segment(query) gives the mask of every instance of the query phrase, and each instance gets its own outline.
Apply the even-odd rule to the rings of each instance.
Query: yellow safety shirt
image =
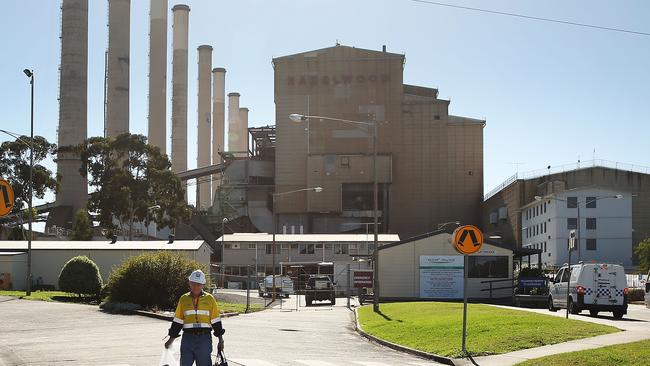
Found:
[[[169,331],[169,336],[178,336],[181,328],[185,330],[189,329],[204,330],[214,329],[217,336],[221,335],[222,331],[222,327],[220,315],[216,299],[210,294],[203,291],[199,297],[196,306],[190,292],[181,296],[178,303],[172,325]]]

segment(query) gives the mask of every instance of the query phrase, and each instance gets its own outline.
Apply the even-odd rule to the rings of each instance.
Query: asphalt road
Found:
[[[109,315],[98,310],[96,306],[20,300],[0,297],[0,366],[29,365],[88,365],[113,366],[158,365],[162,349],[163,339],[169,326],[169,322],[133,315]],[[337,306],[323,305],[295,310],[296,303],[293,298],[277,307],[259,313],[247,314],[224,319],[226,352],[232,365],[259,366],[275,366],[285,365],[318,366],[357,365],[368,366],[411,365],[435,365],[430,361],[402,354],[374,344],[358,336],[352,326],[352,314],[345,306],[345,299],[339,299]]]

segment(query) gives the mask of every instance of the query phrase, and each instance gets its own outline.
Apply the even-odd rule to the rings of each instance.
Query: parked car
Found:
[[[294,293],[294,284],[292,279],[288,276],[275,275],[275,291],[278,297],[280,296],[288,298],[290,294]],[[258,289],[258,293],[260,297],[272,297],[274,289],[273,288],[273,276],[269,275],[264,278],[264,280],[259,283]]]
[[[577,314],[584,310],[588,310],[591,316],[597,316],[599,312],[612,312],[615,318],[622,318],[627,312],[627,283],[623,267],[615,264],[599,263],[581,263],[576,265],[572,265],[570,269],[566,266],[562,267],[553,280],[549,288],[548,309],[555,312],[560,308],[568,308],[572,314]],[[567,305],[567,282],[570,278],[569,293]]]
[[[308,306],[313,304],[313,301],[317,301],[330,300],[331,305],[335,305],[336,301],[335,290],[335,285],[329,276],[321,275],[314,275],[309,278],[305,287],[305,299]]]

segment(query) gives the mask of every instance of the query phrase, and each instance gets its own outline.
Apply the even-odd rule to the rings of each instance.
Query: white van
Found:
[[[581,263],[576,265],[572,265],[570,269],[566,266],[562,267],[555,277],[550,285],[549,292],[548,307],[549,311],[556,311],[560,308],[568,308],[572,314],[578,314],[583,310],[588,310],[591,316],[596,316],[600,311],[613,312],[614,318],[622,318],[627,312],[627,283],[624,269],[621,265],[600,263]],[[567,281],[570,275],[569,289],[569,297],[567,306]]]

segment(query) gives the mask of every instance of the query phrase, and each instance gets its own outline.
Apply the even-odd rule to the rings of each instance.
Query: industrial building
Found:
[[[580,226],[583,233],[587,232],[587,218],[597,218],[587,213],[593,208],[585,208],[588,197],[601,197],[622,194],[623,200],[620,204],[631,201],[631,213],[625,207],[611,208],[617,210],[623,210],[621,219],[631,215],[631,227],[627,231],[615,234],[630,239],[632,248],[620,248],[626,253],[630,253],[639,242],[650,236],[650,168],[601,160],[595,160],[526,173],[519,173],[510,178],[486,194],[482,207],[481,228],[486,235],[495,238],[500,238],[501,242],[515,245],[519,247],[528,244],[544,244],[543,240],[531,241],[532,237],[526,237],[530,221],[526,221],[525,211],[532,206],[536,206],[535,197],[576,197],[581,204]],[[546,232],[547,250],[549,241],[557,240],[561,241],[568,236],[567,222],[557,224],[558,232]],[[556,220],[577,219],[577,211],[569,213],[557,213]],[[587,236],[583,236],[580,245],[580,253],[587,253]],[[598,204],[603,205],[616,204],[601,199]],[[551,223],[546,225],[556,225],[551,217]],[[560,258],[554,264],[561,263]],[[623,230],[619,227],[616,232]]]
[[[87,256],[96,263],[99,269],[103,282],[107,282],[112,268],[119,265],[130,257],[144,253],[164,250],[180,253],[202,264],[207,268],[210,263],[210,257],[212,250],[208,244],[200,240],[167,242],[169,241],[120,241],[113,243],[109,241],[34,241],[31,248],[32,254],[32,277],[35,285],[49,285],[58,288],[58,277],[64,265],[72,258],[76,256]],[[28,245],[26,241],[0,241],[0,272],[5,279],[9,278],[14,290],[24,290],[26,286],[27,250]]]
[[[302,226],[305,233],[363,232],[373,216],[373,176],[372,129],[313,117],[302,123],[291,122],[289,115],[294,113],[343,119],[378,124],[378,145],[377,168],[379,187],[379,232],[395,233],[405,237],[428,232],[445,222],[479,223],[483,187],[483,129],[486,121],[449,115],[449,101],[440,99],[436,89],[403,84],[404,55],[337,45],[331,47],[273,59],[276,109],[276,127],[248,128],[251,137],[250,158],[257,164],[273,165],[273,174],[261,176],[251,170],[235,182],[229,177],[229,166],[224,171],[223,185],[215,196],[213,213],[239,206],[234,215],[227,215],[230,225],[239,220],[251,221],[255,230],[269,232],[273,208],[278,216],[278,229],[282,226]],[[230,152],[235,162],[241,158],[241,147],[232,132],[240,130],[233,123],[235,112],[229,106],[230,132]],[[274,209],[270,201],[270,192],[281,193],[311,187],[323,187],[322,193],[302,192],[281,197]],[[230,106],[234,106],[239,95],[230,94]]]

